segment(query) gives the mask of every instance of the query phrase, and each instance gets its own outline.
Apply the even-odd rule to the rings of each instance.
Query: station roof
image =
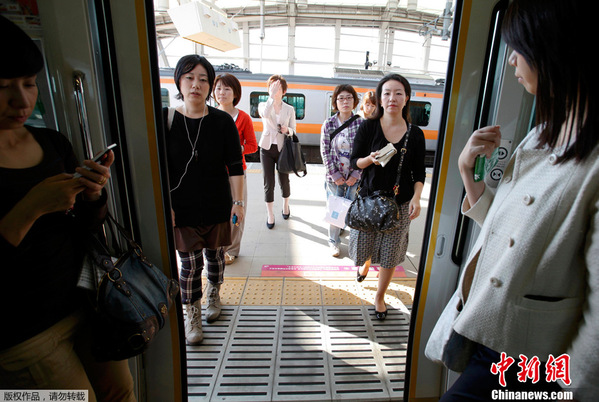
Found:
[[[280,26],[289,24],[289,19],[293,17],[295,25],[316,26],[334,25],[336,21],[340,21],[342,26],[361,27],[377,27],[384,22],[392,29],[419,32],[425,23],[434,28],[439,28],[443,23],[440,17],[446,7],[452,1],[440,0],[263,0],[204,0],[206,4],[214,5],[219,8],[240,25],[245,22],[250,29],[259,27],[262,19],[261,4],[263,2],[264,26]],[[156,25],[158,38],[177,37],[177,32],[165,8],[156,7]],[[181,0],[165,0],[161,3],[169,3],[167,7],[175,7],[187,1]]]

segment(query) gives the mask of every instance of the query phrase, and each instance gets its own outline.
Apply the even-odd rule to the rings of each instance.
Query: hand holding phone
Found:
[[[104,150],[96,155],[92,160],[94,162],[102,164],[105,160],[107,156],[108,152],[117,146],[117,144],[112,144],[108,146],[104,149]],[[75,173],[73,178],[78,178],[83,176],[79,173]],[[85,165],[81,166],[88,170],[92,170],[91,168]]]

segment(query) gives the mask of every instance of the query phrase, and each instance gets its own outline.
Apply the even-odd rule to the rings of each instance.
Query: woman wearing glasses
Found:
[[[334,195],[354,200],[361,173],[361,170],[351,168],[349,161],[353,146],[355,136],[363,119],[358,115],[354,115],[353,110],[358,104],[359,100],[356,92],[352,86],[347,84],[342,84],[335,88],[332,98],[332,109],[337,112],[323,123],[321,131],[321,142],[320,146],[322,159],[326,170],[326,180],[325,185],[327,192],[327,196]],[[329,229],[329,242],[332,255],[337,258],[340,254],[340,228],[330,224]]]

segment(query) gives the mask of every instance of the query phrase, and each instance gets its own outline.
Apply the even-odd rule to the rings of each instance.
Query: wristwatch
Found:
[[[244,201],[236,200],[234,200],[233,203],[234,205],[238,205],[239,206],[244,207],[245,205]]]

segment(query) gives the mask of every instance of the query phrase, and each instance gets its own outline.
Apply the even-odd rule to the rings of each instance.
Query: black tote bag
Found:
[[[284,143],[279,156],[277,166],[277,170],[281,173],[288,173],[286,174],[294,173],[299,177],[304,177],[307,173],[305,158],[302,152],[300,143],[296,135],[294,134],[291,136],[286,135],[285,138]],[[303,172],[303,175],[300,176],[299,172]]]

